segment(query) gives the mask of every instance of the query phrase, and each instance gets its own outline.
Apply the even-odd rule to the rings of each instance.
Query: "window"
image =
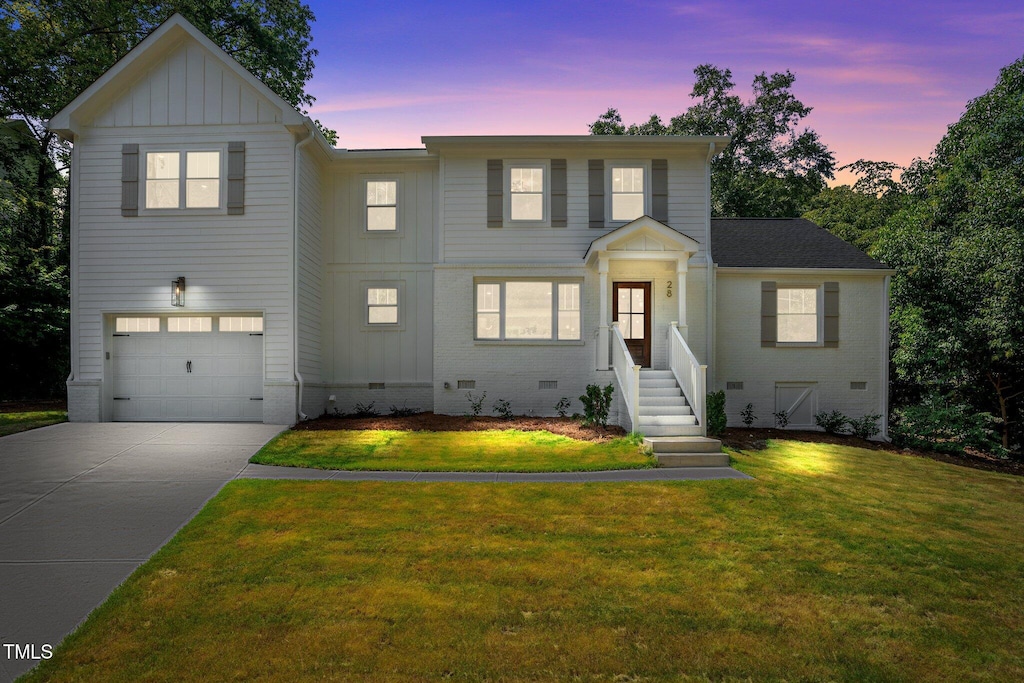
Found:
[[[620,166],[611,168],[611,221],[631,221],[645,214],[645,168],[641,166]]]
[[[509,281],[478,283],[476,287],[476,338],[480,340],[555,340],[564,341],[581,339],[580,284],[545,281]]]
[[[160,332],[160,319],[157,317],[118,317],[115,321],[115,333],[150,332]]]
[[[188,333],[197,332],[212,332],[212,317],[170,317],[168,320],[168,332],[183,332]]]
[[[777,341],[781,343],[816,343],[818,339],[818,288],[783,288],[779,287],[777,291],[777,316],[778,334]]]
[[[398,321],[398,289],[393,287],[368,287],[367,292],[367,322],[371,325],[396,325]]]
[[[397,202],[397,180],[367,180],[366,185],[366,230],[371,232],[386,231],[396,231],[398,227]]]
[[[246,317],[219,317],[219,331],[224,332],[236,332],[259,333],[263,332],[263,317],[250,316]]]
[[[549,221],[549,161],[518,161],[504,162],[504,222],[510,224],[546,226]]]
[[[159,151],[146,153],[145,208],[150,209],[188,209],[219,208],[221,204],[221,151],[216,151]]]

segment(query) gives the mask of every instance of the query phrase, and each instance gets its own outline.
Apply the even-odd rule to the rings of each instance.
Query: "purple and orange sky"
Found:
[[[978,0],[971,2],[876,0],[842,1],[607,1],[433,2],[342,3],[309,0],[318,19],[313,28],[318,67],[308,89],[318,99],[310,113],[339,132],[339,146],[348,148],[419,147],[422,135],[497,134],[587,134],[587,126],[609,107],[618,108],[627,123],[645,120],[654,112],[666,121],[689,106],[694,66],[704,62],[731,69],[740,95],[748,99],[755,73],[791,70],[796,76],[795,95],[814,110],[806,121],[834,152],[839,166],[862,158],[903,163],[928,155],[949,124],[958,119],[967,101],[993,86],[999,69],[1024,55],[1024,4],[1017,1]],[[842,172],[836,179],[848,183],[850,175]]]

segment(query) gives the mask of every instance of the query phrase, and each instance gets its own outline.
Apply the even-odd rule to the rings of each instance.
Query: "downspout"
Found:
[[[299,368],[299,322],[298,317],[299,277],[298,261],[299,251],[299,207],[300,173],[300,149],[314,140],[315,132],[311,128],[307,137],[295,143],[293,164],[294,176],[293,205],[293,255],[291,261],[293,276],[293,306],[292,310],[293,324],[293,354],[294,376],[297,382],[297,411],[300,421],[309,419],[307,415],[302,411],[302,401],[304,385],[304,381]]]
[[[882,301],[882,319],[883,335],[882,360],[881,413],[882,417],[881,432],[881,438],[886,442],[890,441],[889,432],[889,405],[890,377],[889,373],[890,353],[890,295],[891,275],[886,275],[883,282]]]
[[[705,167],[706,177],[705,248],[706,274],[707,279],[706,288],[706,354],[709,373],[706,390],[712,390],[715,386],[715,374],[714,351],[715,336],[714,332],[715,322],[715,302],[714,291],[715,283],[714,264],[711,249],[711,176],[710,162],[716,153],[716,143],[710,142]]]

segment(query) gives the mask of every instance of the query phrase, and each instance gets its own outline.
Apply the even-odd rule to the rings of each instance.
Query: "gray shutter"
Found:
[[[777,282],[762,281],[761,286],[761,347],[773,347],[777,345]]]
[[[227,196],[227,214],[232,215],[239,215],[244,214],[245,155],[245,141],[229,142],[228,147]]]
[[[652,168],[651,179],[652,201],[651,217],[666,224],[668,220],[668,167],[667,160],[663,159],[653,159],[651,167]]]
[[[604,161],[591,159],[588,163],[589,207],[589,228],[605,228]]]
[[[501,159],[488,159],[487,164],[487,228],[501,228],[503,224],[503,163]]]
[[[551,227],[567,227],[567,163],[565,159],[552,159],[550,163],[551,171],[550,185],[551,189]]]
[[[824,347],[838,347],[839,337],[839,282],[824,282]]]
[[[139,144],[122,144],[122,183],[121,216],[138,216],[139,190],[138,186],[139,180]]]

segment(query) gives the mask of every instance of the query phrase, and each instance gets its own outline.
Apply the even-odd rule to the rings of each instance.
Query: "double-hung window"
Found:
[[[505,223],[512,225],[546,225],[550,219],[549,214],[549,163],[545,161],[507,161],[505,165],[504,181],[506,190],[505,195]]]
[[[610,175],[610,209],[611,220],[615,222],[626,222],[631,221],[645,214],[647,193],[646,182],[646,167],[639,165],[612,165]]]
[[[819,289],[815,287],[778,287],[777,292],[777,342],[782,343],[817,343],[819,339],[819,309],[818,305]]]
[[[476,286],[476,338],[480,340],[526,340],[579,341],[581,336],[580,283],[576,282],[511,280],[498,282],[478,282]]]
[[[367,295],[367,324],[371,326],[384,325],[395,325],[399,324],[398,295],[398,287],[372,286],[366,289]]]
[[[366,180],[366,211],[365,220],[366,230],[370,232],[395,232],[398,228],[398,182],[394,179]]]
[[[222,206],[221,178],[222,172],[222,153],[218,150],[203,150],[199,151],[150,151],[145,153],[145,209],[216,209]]]

